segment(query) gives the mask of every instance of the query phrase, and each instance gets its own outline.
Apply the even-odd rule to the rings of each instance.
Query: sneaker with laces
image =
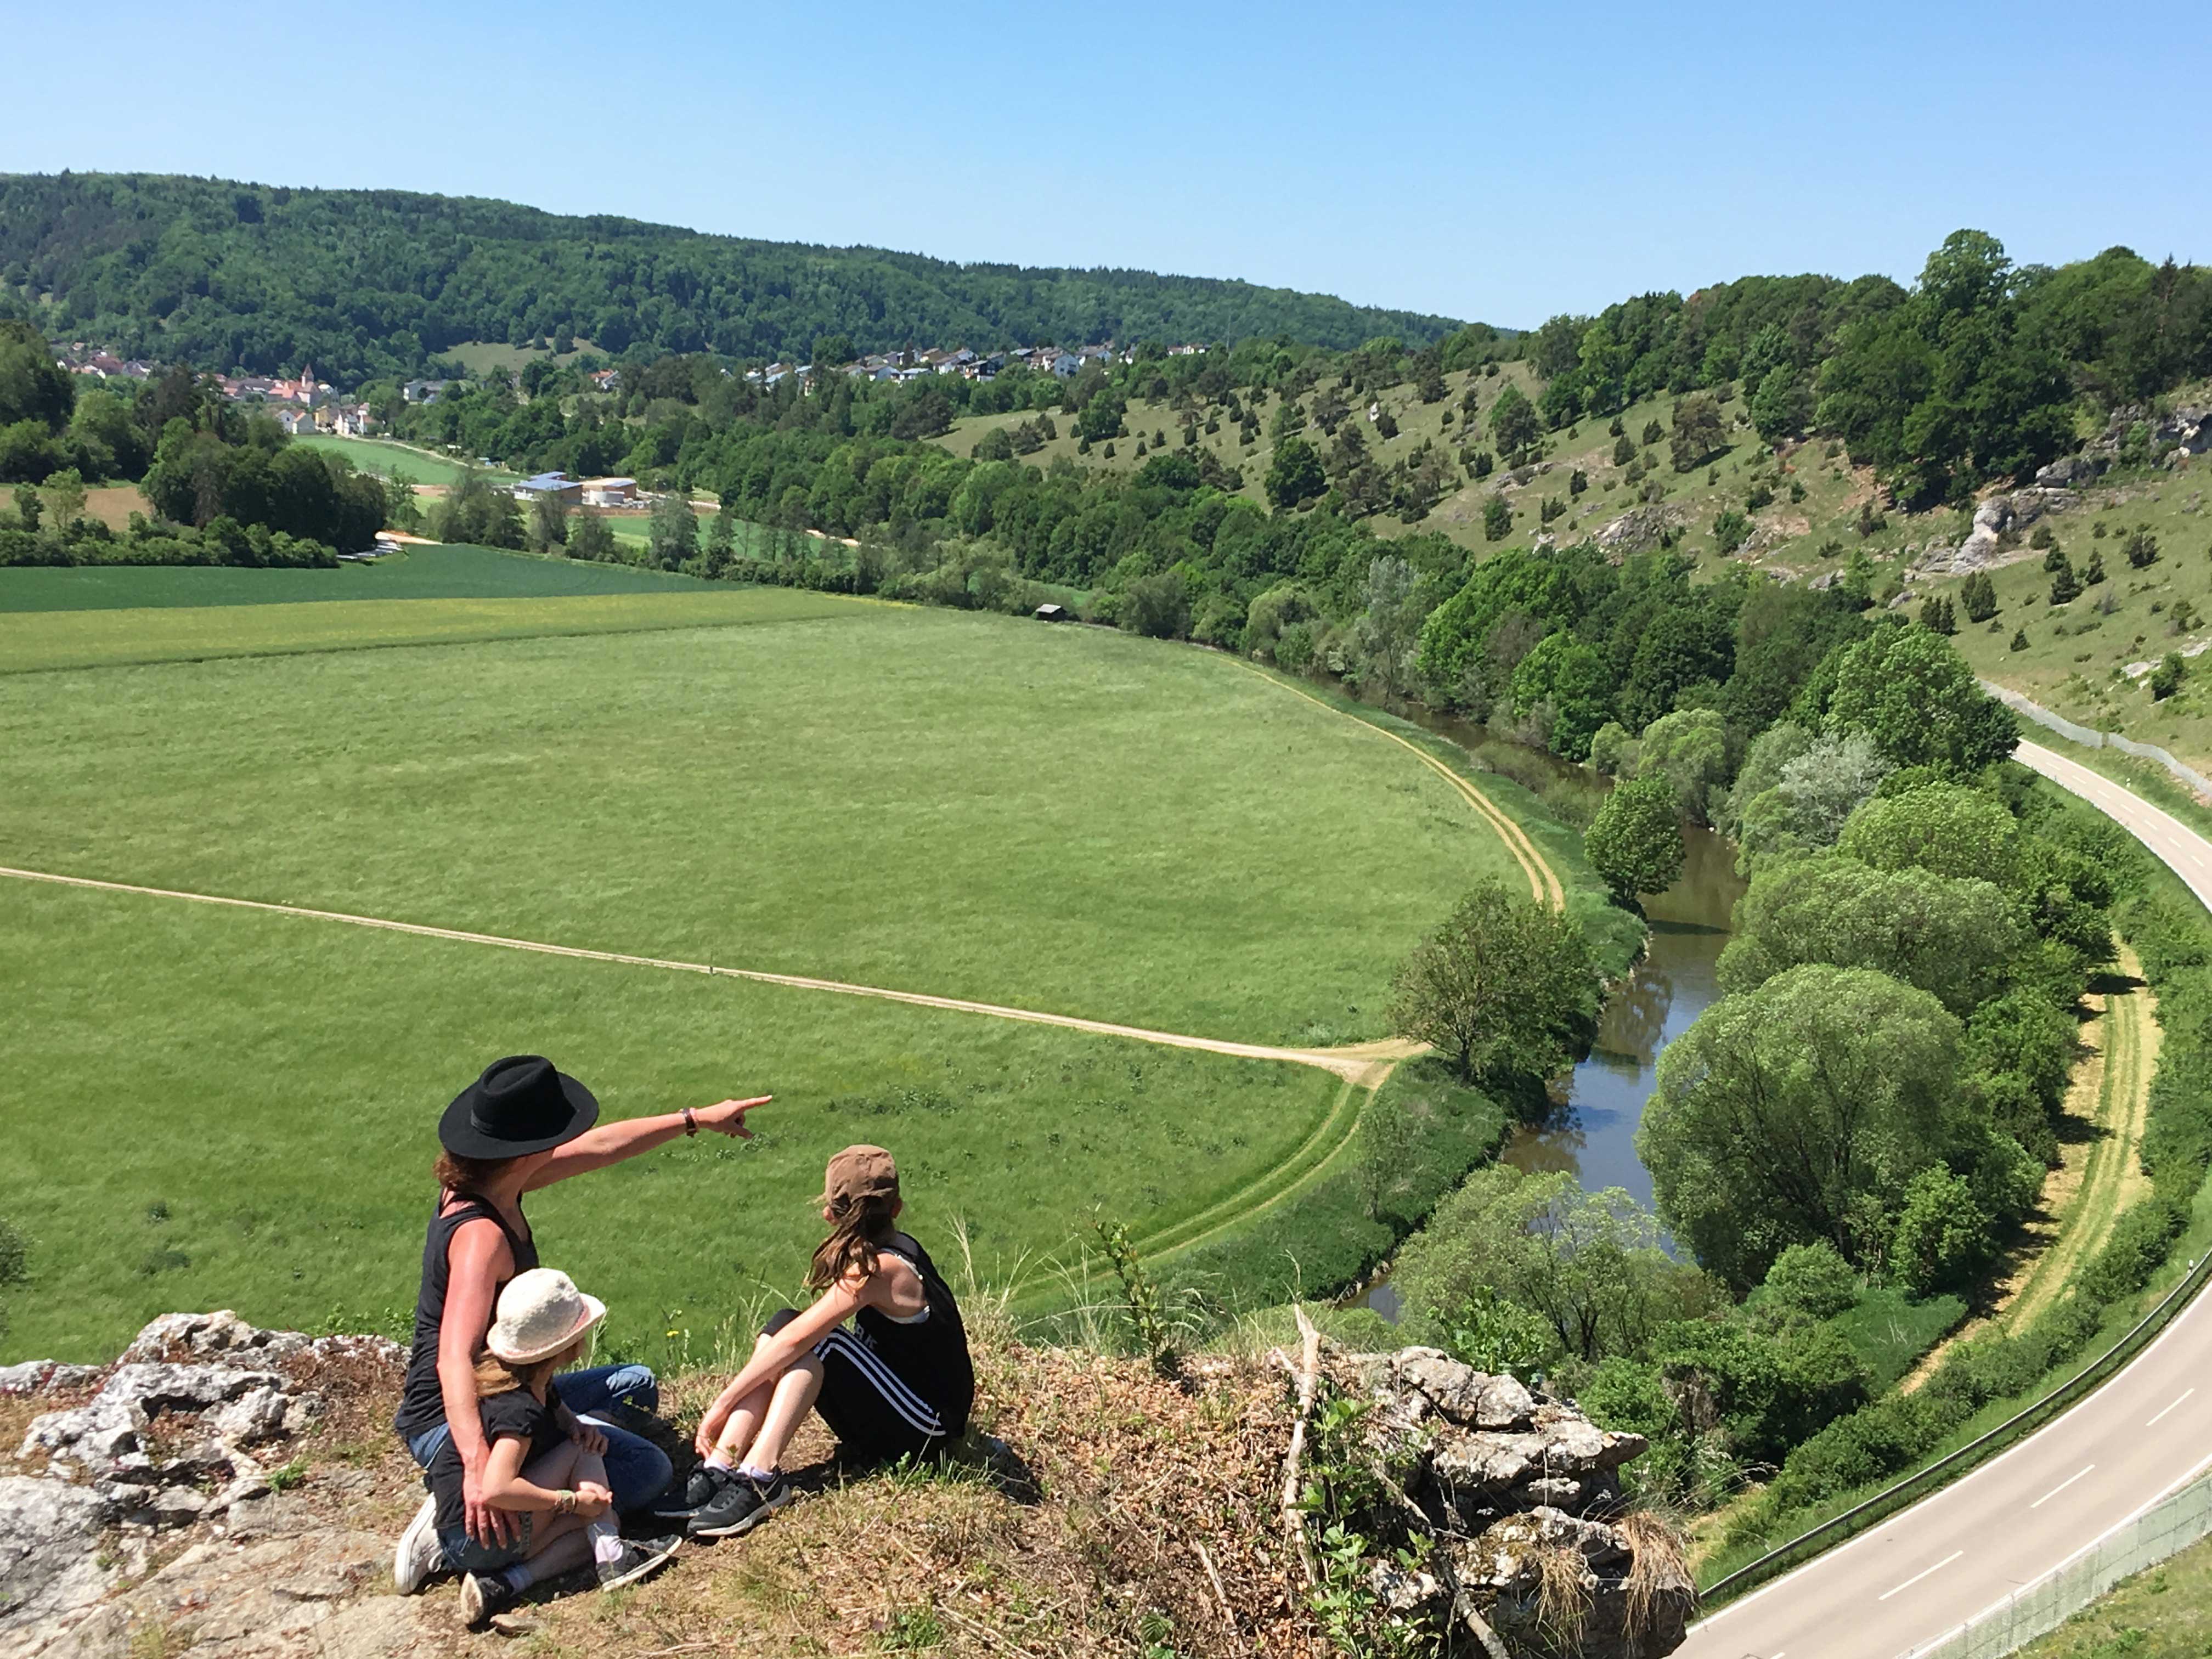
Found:
[[[612,1560],[597,1564],[595,1570],[599,1589],[611,1590],[641,1581],[663,1567],[680,1549],[682,1540],[673,1536],[623,1540],[621,1553]]]
[[[713,1503],[736,1477],[730,1470],[703,1463],[693,1470],[682,1488],[670,1492],[650,1506],[649,1512],[655,1520],[680,1526]]]
[[[735,1477],[714,1501],[693,1516],[687,1530],[694,1539],[719,1539],[742,1535],[767,1519],[773,1511],[788,1503],[795,1494],[780,1471],[764,1484],[742,1474]]]
[[[443,1566],[443,1548],[436,1530],[436,1498],[426,1497],[399,1540],[394,1553],[393,1575],[396,1591],[404,1596],[418,1593],[428,1578]]]
[[[518,1605],[521,1594],[509,1586],[501,1574],[495,1572],[486,1574],[470,1573],[464,1576],[460,1590],[459,1603],[464,1628],[472,1630],[483,1627]]]

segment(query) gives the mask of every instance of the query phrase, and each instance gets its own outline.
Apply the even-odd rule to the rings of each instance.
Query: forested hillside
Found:
[[[403,192],[303,190],[181,176],[0,174],[0,301],[58,337],[94,339],[115,350],[212,369],[295,370],[306,362],[338,385],[411,371],[459,342],[587,339],[608,355],[634,347],[757,358],[811,356],[816,340],[836,336],[861,351],[963,343],[978,348],[1150,338],[1218,342],[1263,336],[1347,349],[1377,334],[1430,342],[1455,325],[1449,320],[1244,283],[1121,270],[1075,270],[960,264],[875,248],[833,248],[716,236],[608,216],[562,216],[508,203]]]

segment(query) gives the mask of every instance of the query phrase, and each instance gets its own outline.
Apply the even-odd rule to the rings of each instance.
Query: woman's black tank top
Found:
[[[519,1235],[495,1207],[481,1198],[464,1194],[448,1209],[442,1192],[427,1233],[410,1355],[394,1425],[403,1439],[410,1439],[445,1421],[446,1413],[437,1369],[440,1331],[448,1286],[448,1248],[454,1231],[469,1221],[484,1218],[498,1224],[507,1243],[517,1274],[539,1265],[533,1238],[526,1231]],[[505,1281],[495,1287],[495,1297]]]

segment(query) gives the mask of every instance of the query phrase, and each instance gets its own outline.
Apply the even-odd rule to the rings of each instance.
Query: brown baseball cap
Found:
[[[899,1195],[899,1180],[893,1156],[882,1147],[865,1144],[848,1146],[833,1156],[827,1165],[822,1204],[833,1208],[868,1199],[896,1199]]]

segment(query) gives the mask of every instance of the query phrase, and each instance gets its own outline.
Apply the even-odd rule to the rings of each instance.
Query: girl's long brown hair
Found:
[[[819,1291],[833,1285],[856,1271],[864,1278],[872,1276],[878,1268],[878,1242],[889,1235],[898,1202],[895,1196],[851,1198],[842,1196],[831,1203],[833,1231],[814,1253],[806,1280],[808,1289]]]
[[[485,1349],[478,1350],[475,1367],[475,1382],[479,1399],[520,1389],[538,1392],[540,1385],[579,1358],[586,1345],[581,1339],[552,1356],[526,1364],[510,1363]]]

